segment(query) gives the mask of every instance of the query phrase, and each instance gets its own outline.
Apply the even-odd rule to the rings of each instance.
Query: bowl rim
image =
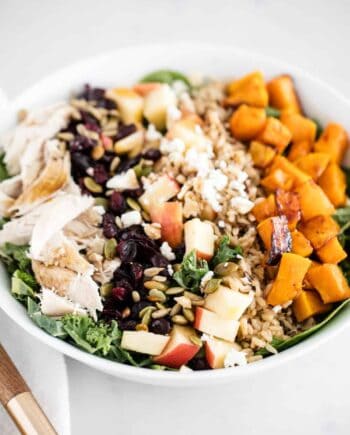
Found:
[[[199,386],[231,381],[259,373],[310,352],[342,331],[350,322],[350,306],[346,307],[327,326],[300,343],[280,353],[245,366],[232,369],[220,369],[180,373],[169,371],[160,371],[135,367],[109,360],[86,352],[62,340],[48,334],[33,323],[22,306],[23,312],[10,308],[20,303],[5,289],[11,299],[6,298],[0,298],[0,306],[11,319],[34,337],[60,352],[72,358],[111,375],[142,383],[172,386]],[[39,80],[15,97],[8,105],[9,112],[11,112],[23,102],[42,88],[79,67],[84,71],[84,66],[95,62],[97,63],[112,56],[121,56],[137,50],[155,51],[161,49],[184,48],[196,52],[196,50],[220,51],[243,57],[254,57],[258,69],[261,62],[279,70],[286,70],[290,74],[309,80],[334,98],[340,100],[350,109],[350,101],[332,86],[302,69],[275,58],[226,44],[215,45],[210,43],[188,42],[154,43],[127,46],[76,61],[55,71]]]

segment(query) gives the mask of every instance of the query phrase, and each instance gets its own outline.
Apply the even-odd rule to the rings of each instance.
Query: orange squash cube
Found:
[[[269,196],[261,201],[256,203],[252,209],[252,213],[258,222],[260,222],[268,218],[277,214],[277,211],[275,202],[275,198],[273,194],[270,194]]]
[[[282,75],[272,79],[272,80],[268,82],[267,87],[268,92],[269,96],[269,104],[272,106],[287,112],[297,113],[301,112],[299,101],[294,87],[293,79],[288,75]]]
[[[309,153],[307,156],[302,157],[295,161],[295,165],[304,172],[310,175],[314,181],[317,181],[326,169],[328,165],[330,158],[328,154],[322,153]]]
[[[299,142],[293,142],[288,153],[288,159],[292,162],[293,162],[300,158],[305,156],[312,151],[312,143],[308,141],[301,141]]]
[[[339,166],[335,163],[331,163],[325,170],[320,178],[319,177],[318,183],[334,206],[339,207],[345,205],[346,201],[346,178],[344,173]]]
[[[279,189],[276,190],[275,197],[278,215],[282,215],[286,216],[288,222],[288,226],[290,230],[294,230],[301,217],[301,213],[300,204],[298,196],[296,192],[286,191]]]
[[[249,151],[253,161],[254,165],[260,168],[265,168],[270,165],[276,154],[275,150],[274,150],[270,147],[263,144],[257,141],[252,141],[249,148]]]
[[[265,177],[261,180],[260,184],[267,189],[271,191],[274,191],[278,189],[289,190],[291,190],[293,186],[293,178],[288,174],[282,170],[280,169],[275,169]]]
[[[277,276],[267,296],[267,302],[271,305],[281,305],[295,298],[299,294],[302,289],[302,282],[311,264],[311,260],[295,254],[293,253],[283,253]]]
[[[257,107],[266,107],[268,104],[268,95],[263,75],[260,71],[256,71],[249,74],[241,78],[230,83],[227,88],[228,96],[225,101],[225,104],[235,106],[242,104],[246,104]]]
[[[310,175],[305,173],[295,166],[295,164],[289,161],[283,156],[276,156],[270,168],[271,172],[272,171],[277,168],[283,170],[287,174],[293,179],[293,187],[303,184],[311,179]]]
[[[318,140],[315,144],[314,148],[316,152],[319,152],[329,154],[332,162],[339,164],[342,162],[346,149],[348,145],[348,139],[347,134],[345,130],[341,125],[334,123],[328,124]]]
[[[315,288],[320,295],[324,303],[336,302],[344,300],[350,297],[350,290],[347,281],[339,267],[334,264],[324,264],[310,269],[308,275],[308,279],[313,287]]]
[[[303,223],[299,227],[299,229],[303,234],[311,243],[316,250],[320,249],[324,245],[332,238],[337,236],[340,230],[339,226],[335,220],[331,216],[327,215],[318,215]]]
[[[337,264],[342,261],[347,257],[347,254],[340,243],[337,237],[333,237],[328,241],[319,249],[316,252],[321,261],[325,263]]]
[[[231,117],[230,122],[230,129],[233,136],[239,140],[243,141],[247,141],[255,138],[258,134],[264,127],[266,122],[266,113],[264,109],[254,107],[250,107],[244,104],[235,111]]]
[[[291,140],[291,134],[289,130],[277,119],[273,117],[268,117],[264,129],[260,133],[257,138],[260,141],[264,143],[272,146],[276,148],[279,153],[282,153],[288,145]]]
[[[291,133],[292,137],[292,142],[299,142],[305,140],[312,143],[315,140],[316,136],[317,127],[315,122],[297,113],[282,113],[280,119],[282,123],[286,126]]]
[[[298,322],[301,322],[312,316],[330,311],[332,307],[332,304],[324,304],[321,299],[317,292],[310,290],[306,291],[302,290],[298,296],[294,299],[292,308],[295,316]]]
[[[313,251],[313,248],[310,242],[300,231],[296,230],[295,230],[291,232],[292,242],[292,253],[294,253],[303,257],[307,257],[311,255]]]
[[[304,278],[303,284],[303,288],[306,289],[314,289],[314,288],[311,283],[308,277],[309,275],[310,270],[313,268],[321,265],[322,264],[316,261],[312,260],[312,262],[309,269]]]
[[[301,207],[302,217],[303,220],[306,221],[316,216],[321,215],[333,215],[335,211],[334,207],[326,195],[320,187],[311,179],[309,181],[296,187],[295,190],[299,195],[299,199]]]

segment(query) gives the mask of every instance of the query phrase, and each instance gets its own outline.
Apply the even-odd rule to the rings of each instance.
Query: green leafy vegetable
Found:
[[[346,184],[347,188],[346,190],[347,196],[350,196],[350,168],[348,167],[343,166],[342,169],[344,171],[346,178]]]
[[[10,243],[5,243],[0,249],[0,255],[2,259],[6,265],[9,273],[12,274],[17,269],[24,271],[30,271],[31,264],[31,260],[29,259],[27,255],[29,247],[28,245],[23,245],[21,246]]]
[[[27,297],[35,298],[35,293],[32,287],[27,284],[22,278],[21,280],[21,271],[17,270],[13,275],[11,279],[11,291],[15,298],[23,302],[27,301]]]
[[[59,338],[64,339],[68,336],[63,328],[63,324],[61,320],[49,317],[41,313],[40,306],[39,304],[29,297],[28,296],[27,303],[27,310],[30,317],[37,326],[44,330],[51,335]]]
[[[238,256],[241,256],[243,252],[241,247],[238,246],[232,249],[229,245],[230,240],[228,236],[226,235],[221,238],[221,239],[219,243],[219,246],[211,262],[212,267],[214,267],[219,264],[222,263],[230,261],[238,258]]]
[[[350,301],[350,299],[347,299],[339,305],[319,323],[312,327],[292,337],[285,340],[276,338],[274,338],[270,344],[277,350],[280,352],[289,348],[297,344],[306,339],[310,336],[317,332],[331,321]],[[271,354],[265,347],[256,352],[257,355],[267,356]]]
[[[333,216],[338,223],[341,229],[338,237],[339,240],[347,253],[350,249],[350,206],[342,208],[337,209],[335,214]],[[350,259],[347,258],[339,264],[350,285]]]
[[[323,127],[320,122],[316,119],[315,118],[311,118],[312,120],[316,125],[316,140],[319,139],[319,138],[323,132]]]
[[[0,231],[4,226],[4,225],[10,220],[4,217],[0,217]]]
[[[2,181],[8,178],[10,178],[10,176],[7,170],[7,168],[4,161],[5,154],[1,154],[0,157],[0,181]]]
[[[173,277],[177,283],[181,286],[190,290],[194,292],[199,292],[201,280],[207,272],[209,272],[208,262],[202,259],[198,259],[194,251],[190,251],[184,258],[180,267],[180,270],[174,273]]]
[[[268,117],[272,117],[279,118],[281,114],[281,111],[279,109],[272,107],[269,106],[265,108],[266,116]]]
[[[141,79],[140,82],[142,83],[155,82],[162,83],[166,83],[170,85],[175,81],[182,81],[186,86],[190,88],[191,86],[190,82],[186,76],[181,73],[176,71],[169,70],[163,69],[165,70],[158,70],[148,74]]]
[[[14,276],[15,276],[21,280],[28,286],[32,288],[34,290],[38,290],[39,288],[39,286],[34,276],[30,273],[17,269],[14,274]]]

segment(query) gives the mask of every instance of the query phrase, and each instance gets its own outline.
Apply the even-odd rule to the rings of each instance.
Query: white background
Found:
[[[68,1],[0,0],[0,85],[11,98],[45,75],[80,58],[122,46],[147,42],[187,40],[226,43],[276,57],[299,66],[330,83],[350,98],[350,67],[349,52],[350,22],[350,2],[345,0],[289,1],[257,0],[253,1],[217,0],[123,0],[108,1],[100,0]],[[114,379],[69,360],[73,435],[111,434],[154,435],[232,433],[236,435],[275,434],[350,435],[350,331],[346,331],[331,343],[307,356],[264,375],[221,387],[206,389],[165,389],[134,384]]]

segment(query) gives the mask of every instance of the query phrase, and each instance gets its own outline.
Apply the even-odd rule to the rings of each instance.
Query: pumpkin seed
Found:
[[[143,220],[148,222],[151,221],[150,215],[144,210],[142,210],[141,214],[143,218]]]
[[[233,275],[238,269],[238,265],[232,262],[224,262],[226,263],[221,263],[216,266],[214,270],[217,275],[222,276],[226,276]]]
[[[162,283],[152,280],[148,281],[147,280],[144,284],[144,287],[150,290],[153,289],[155,289],[163,291],[167,290],[167,286],[163,283]]]
[[[137,332],[138,331],[145,331],[147,332],[148,330],[148,326],[145,324],[140,323],[142,324],[137,324],[135,328]]]
[[[102,285],[101,284],[100,292],[102,297],[108,297],[110,295],[113,288],[113,284],[111,283],[107,283]]]
[[[182,308],[180,304],[176,303],[172,308],[170,312],[170,316],[172,317],[176,315],[181,312],[181,308]]]
[[[110,165],[110,170],[113,174],[114,173],[119,165],[121,160],[120,157],[116,156],[117,157],[114,157]]]
[[[163,308],[165,309],[160,309],[152,313],[152,317],[153,319],[157,319],[162,318],[169,314],[170,310],[169,308]]]
[[[205,294],[209,294],[213,293],[218,290],[218,289],[220,285],[221,281],[220,279],[212,278],[214,279],[210,279],[206,284],[203,290],[203,291]]]
[[[126,200],[126,201],[130,208],[137,211],[141,211],[141,208],[137,201],[136,201],[133,199],[129,197]]]
[[[149,292],[148,296],[147,297],[148,300],[154,302],[161,302],[161,303],[166,301],[166,295],[161,291],[155,288],[152,288]]]
[[[74,139],[74,135],[72,133],[68,132],[61,132],[57,134],[57,138],[65,141],[70,141]]]
[[[112,260],[116,255],[116,251],[117,243],[115,239],[113,238],[111,238],[106,241],[104,245],[104,255],[107,260]]]
[[[181,267],[181,264],[176,263],[178,264],[173,264],[172,267],[174,272],[176,272],[180,271]]]
[[[140,309],[139,316],[141,319],[147,311],[150,310],[151,312],[157,309],[153,306],[148,306],[144,307],[141,311]]]
[[[204,299],[202,297],[191,292],[185,291],[184,296],[185,296],[191,300],[192,302],[195,301],[199,301]]]
[[[193,335],[189,337],[190,341],[194,344],[200,346],[201,348],[203,344],[201,340],[198,336],[194,335]]]
[[[90,177],[84,177],[84,184],[87,189],[91,192],[96,193],[102,193],[103,191],[103,190],[102,186],[98,184]]]
[[[133,302],[137,303],[138,302],[141,300],[140,294],[136,291],[132,291],[131,297],[132,295]]]
[[[163,283],[167,281],[167,278],[165,276],[157,275],[153,277],[153,280],[159,282],[163,282]]]
[[[108,208],[108,200],[106,198],[102,197],[96,197],[95,200],[95,205],[100,206],[101,206],[106,209]]]
[[[102,158],[103,157],[105,153],[105,149],[102,144],[98,144],[93,148],[91,152],[91,156],[94,160],[98,160]]]
[[[166,294],[170,296],[171,294],[172,296],[180,294],[184,292],[184,288],[180,287],[170,287],[172,288],[168,288],[165,292]]]
[[[166,308],[165,305],[161,304],[160,302],[156,302],[155,304],[158,309],[165,309]]]
[[[152,310],[147,310],[142,317],[141,322],[143,324],[148,325],[150,323],[152,314]]]
[[[192,305],[195,306],[203,306],[205,304],[205,300],[203,299],[199,300],[192,301]]]
[[[164,268],[156,267],[152,267],[144,270],[144,276],[147,277],[152,277],[157,275],[164,270]]]
[[[179,325],[185,325],[189,322],[188,321],[184,316],[177,314],[171,318],[172,322]]]
[[[194,320],[194,315],[191,309],[187,308],[183,308],[183,314],[186,319],[190,322],[192,323]]]

